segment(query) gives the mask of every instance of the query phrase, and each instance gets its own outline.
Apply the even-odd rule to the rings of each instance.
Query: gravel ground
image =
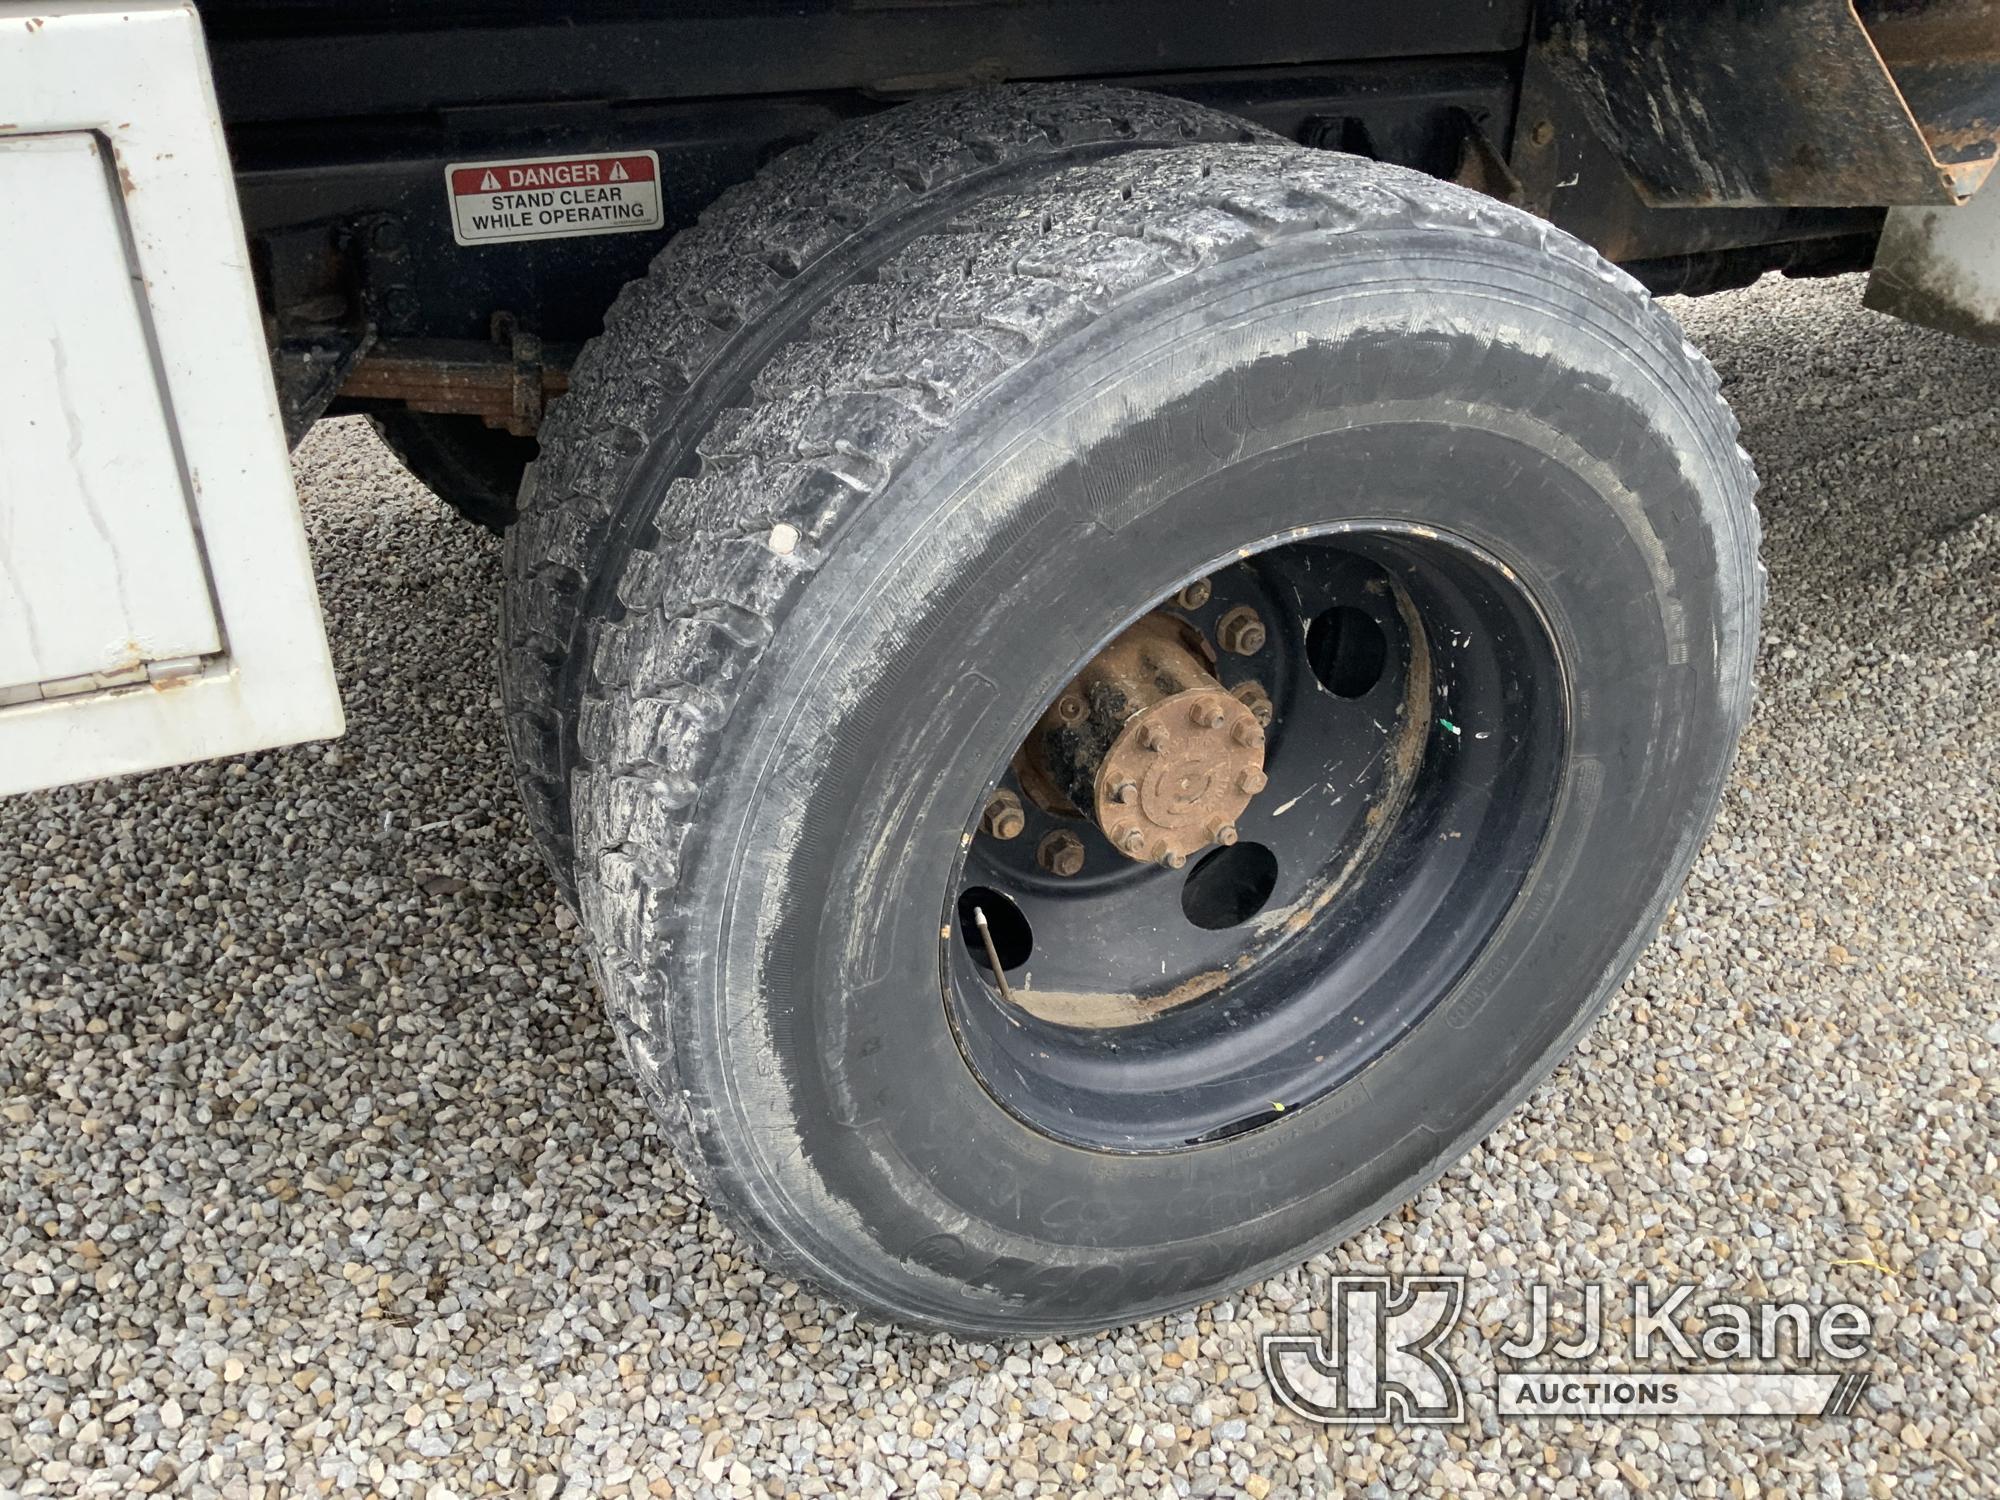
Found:
[[[344,741],[12,801],[0,807],[0,1493],[397,1496],[859,1493],[1502,1494],[2000,1494],[2000,1227],[1995,1096],[2000,1004],[1995,888],[2000,528],[2000,357],[1865,313],[1853,280],[1758,288],[1679,309],[1728,382],[1763,476],[1772,587],[1761,700],[1721,821],[1664,933],[1576,1060],[1420,1202],[1308,1266],[1193,1314],[1064,1345],[975,1346],[868,1325],[758,1270],[688,1189],[615,1057],[565,912],[520,829],[489,670],[495,546],[449,517],[353,422],[321,427],[296,460],[352,728]],[[1255,1367],[1258,1334],[1311,1325],[1313,1288],[1330,1269],[1464,1267],[1482,1328],[1516,1320],[1524,1283],[1695,1279],[1718,1294],[1857,1300],[1878,1311],[1873,1390],[1850,1421],[1499,1422],[1477,1374],[1467,1428],[1329,1432],[1277,1408]],[[1458,1339],[1469,1373],[1492,1365],[1485,1337]]]

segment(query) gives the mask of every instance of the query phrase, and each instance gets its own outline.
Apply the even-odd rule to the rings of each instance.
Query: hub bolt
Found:
[[[1262,728],[1253,721],[1237,723],[1232,736],[1236,744],[1246,748],[1256,748],[1263,745],[1265,738]]]
[[[1186,863],[1186,856],[1175,850],[1169,849],[1160,856],[1159,863],[1170,869],[1181,869]]]
[[[1227,713],[1222,704],[1210,699],[1204,699],[1196,703],[1191,710],[1191,717],[1196,725],[1203,728],[1212,728],[1222,723]]]
[[[1172,740],[1165,730],[1156,722],[1148,722],[1140,727],[1139,742],[1144,749],[1154,752],[1164,752],[1169,746]]]
[[[1265,626],[1255,610],[1247,606],[1239,606],[1223,616],[1217,627],[1217,641],[1224,649],[1235,654],[1250,655],[1262,649],[1267,639]]]
[[[1086,707],[1082,699],[1075,694],[1065,693],[1058,701],[1056,708],[1058,720],[1067,725],[1074,725],[1082,721],[1085,715]]]
[[[1268,778],[1261,770],[1244,770],[1237,779],[1237,786],[1243,793],[1252,794],[1262,791],[1268,784]]]
[[[1182,608],[1188,610],[1196,610],[1207,604],[1211,596],[1212,588],[1208,579],[1201,579],[1190,584],[1176,593],[1175,602]]]
[[[1136,801],[1138,796],[1138,785],[1132,781],[1126,781],[1121,783],[1112,790],[1112,800],[1121,805],[1129,805]]]
[[[1068,830],[1055,830],[1044,837],[1037,850],[1038,863],[1047,871],[1061,877],[1075,876],[1082,869],[1086,851],[1080,839]]]
[[[1260,726],[1268,728],[1274,719],[1274,708],[1270,696],[1260,683],[1252,680],[1238,684],[1232,691],[1236,698],[1250,708],[1253,717]]]
[[[1118,847],[1127,854],[1137,854],[1143,847],[1146,841],[1143,831],[1137,828],[1127,828],[1118,837]]]
[[[1019,836],[1025,829],[1024,810],[1019,798],[1011,790],[1000,789],[989,799],[982,816],[981,827],[985,833],[997,839],[1008,840]]]
[[[1239,839],[1238,829],[1232,823],[1221,823],[1210,827],[1209,833],[1211,841],[1224,846],[1234,845]]]

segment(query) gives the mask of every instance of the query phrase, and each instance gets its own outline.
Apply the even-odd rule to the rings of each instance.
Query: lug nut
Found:
[[[1265,627],[1255,610],[1247,606],[1239,606],[1223,616],[1217,627],[1217,640],[1223,649],[1238,655],[1250,655],[1262,649],[1267,639]]]
[[[1221,823],[1210,826],[1209,833],[1211,842],[1226,846],[1233,845],[1238,841],[1239,836],[1237,828],[1232,823]]]
[[[1247,794],[1255,794],[1262,791],[1268,784],[1268,777],[1260,770],[1250,769],[1242,772],[1237,779],[1238,789]]]
[[[1112,789],[1111,796],[1112,801],[1121,805],[1128,805],[1136,801],[1138,794],[1138,788],[1136,782],[1126,781]]]
[[[1168,868],[1173,869],[1182,868],[1186,862],[1186,856],[1176,850],[1168,849],[1161,854],[1158,862]]]
[[[1011,790],[1002,789],[995,792],[986,805],[981,820],[982,831],[991,836],[1005,841],[1021,835],[1025,827],[1024,809],[1019,799]]]
[[[1211,699],[1203,699],[1192,705],[1191,718],[1196,725],[1202,728],[1212,728],[1222,723],[1226,715],[1226,711],[1221,704]]]
[[[1037,850],[1038,863],[1047,871],[1060,877],[1070,877],[1079,873],[1084,864],[1085,850],[1081,840],[1067,830],[1055,830],[1044,837]]]
[[[1146,841],[1144,833],[1135,827],[1125,829],[1119,836],[1118,846],[1122,852],[1135,855],[1142,849]]]
[[[1253,717],[1260,726],[1268,728],[1274,719],[1274,707],[1268,693],[1259,682],[1253,680],[1241,683],[1231,690],[1233,695],[1250,709]]]
[[[1175,601],[1182,609],[1193,610],[1198,609],[1208,603],[1212,593],[1212,587],[1208,579],[1202,579],[1194,582],[1179,591],[1175,597]]]
[[[1257,748],[1263,745],[1265,738],[1263,731],[1254,721],[1239,721],[1233,732],[1232,737],[1236,744],[1245,748]]]
[[[1085,715],[1085,705],[1082,699],[1074,694],[1065,693],[1058,701],[1056,707],[1057,717],[1062,723],[1073,726],[1081,721]]]
[[[1157,722],[1149,722],[1141,726],[1138,738],[1142,748],[1154,752],[1163,752],[1170,746],[1171,738]]]

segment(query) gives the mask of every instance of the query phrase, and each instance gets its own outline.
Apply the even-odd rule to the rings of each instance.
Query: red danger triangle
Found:
[[[480,191],[491,191],[500,189],[500,184],[492,171],[488,170],[484,175],[480,184]]]
[[[625,181],[629,179],[629,175],[621,162],[615,162],[607,180],[614,181]]]

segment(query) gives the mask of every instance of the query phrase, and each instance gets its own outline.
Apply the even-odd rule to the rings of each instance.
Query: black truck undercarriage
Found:
[[[480,462],[518,464],[501,436],[531,437],[579,342],[592,335],[616,292],[719,194],[786,149],[841,122],[918,96],[1000,82],[1090,79],[1175,95],[1245,118],[1293,140],[1412,167],[1521,205],[1584,239],[1660,294],[1741,286],[1768,271],[1818,275],[1868,267],[1888,204],[1948,204],[1973,191],[2000,148],[2000,81],[1993,14],[1976,0],[1779,0],[1721,7],[1554,0],[1418,0],[1395,6],[1292,0],[1154,0],[1022,0],[744,3],[414,4],[401,0],[211,0],[202,6],[291,436],[332,412],[424,413],[449,419],[433,432],[482,431]],[[450,161],[618,150],[659,152],[665,221],[661,231],[462,247],[454,243],[441,183]]]

